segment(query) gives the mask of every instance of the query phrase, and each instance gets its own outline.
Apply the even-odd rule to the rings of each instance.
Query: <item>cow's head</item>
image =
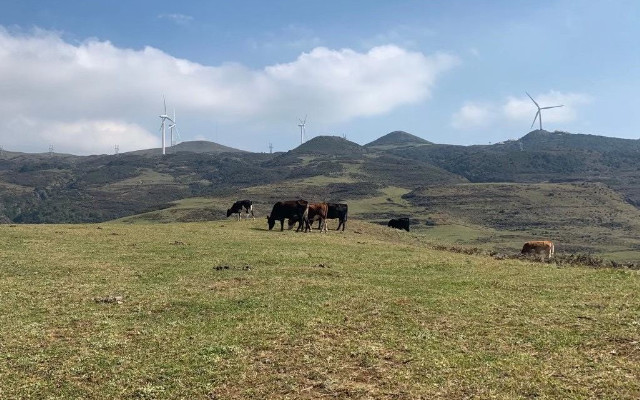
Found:
[[[290,218],[288,221],[288,229],[291,230],[295,225],[298,221],[298,219],[294,218]]]
[[[270,215],[268,217],[267,215],[268,226],[269,230],[272,230],[275,224],[275,220],[273,217],[272,219]]]
[[[232,209],[227,209],[227,213],[226,214],[228,218],[233,212],[232,211]]]

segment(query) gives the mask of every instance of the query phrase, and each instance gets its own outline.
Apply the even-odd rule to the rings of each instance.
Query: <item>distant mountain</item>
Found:
[[[625,201],[640,208],[640,141],[560,132],[533,131],[521,138],[492,145],[464,146],[435,144],[402,131],[394,131],[364,146],[336,136],[318,136],[285,153],[273,154],[246,152],[207,141],[185,142],[168,149],[166,156],[160,156],[160,148],[114,155],[75,156],[56,154],[32,154],[3,152],[0,156],[0,222],[31,223],[98,222],[164,207],[171,201],[198,196],[223,196],[235,194],[242,189],[256,188],[256,199],[269,202],[277,198],[302,197],[348,199],[381,196],[380,189],[386,187],[409,189],[469,182],[476,183],[499,182],[503,183],[582,182],[602,183],[621,194]],[[264,190],[265,185],[277,190]]]
[[[270,162],[270,166],[280,165],[281,166],[294,164],[299,162],[301,158],[310,156],[317,157],[324,159],[329,159],[338,157],[343,158],[361,158],[366,151],[363,147],[358,144],[337,136],[318,136],[311,139],[297,147],[287,152],[279,154]]]
[[[204,153],[246,153],[246,151],[222,145],[214,142],[206,141],[186,141],[170,147],[166,147],[166,154],[173,154],[181,152]],[[128,152],[128,154],[141,155],[160,155],[162,150],[161,148],[155,148],[149,149]]]
[[[365,145],[364,147],[369,148],[392,147],[404,146],[427,145],[432,143],[426,140],[416,136],[403,131],[393,131]]]
[[[365,149],[358,144],[337,136],[318,136],[311,139],[290,151],[291,154],[298,155],[312,154],[315,155],[330,155],[334,156],[343,155],[355,155],[364,153]]]

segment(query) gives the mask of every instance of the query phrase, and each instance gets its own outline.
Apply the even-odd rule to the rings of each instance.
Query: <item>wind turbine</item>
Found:
[[[162,133],[162,154],[164,155],[166,154],[165,137],[166,137],[165,122],[167,120],[171,121],[173,123],[174,121],[167,115],[166,108],[166,101],[163,95],[164,110],[164,114],[158,116],[161,118],[161,125],[160,129]]]
[[[300,123],[298,125],[300,128],[301,140],[301,144],[304,143],[305,127],[307,117],[306,114],[304,120],[300,119],[299,118]]]
[[[170,145],[171,147],[175,146],[177,140],[178,140],[180,136],[177,127],[177,125],[175,113],[175,108],[173,114],[173,118],[172,120],[170,119],[172,123],[169,127],[170,131]],[[175,129],[176,136],[174,141],[174,128]]]
[[[526,92],[525,92],[527,95],[537,107],[537,111],[534,117],[534,119],[531,126],[531,129],[534,125],[537,118],[539,121],[539,129],[542,130],[542,123],[541,110],[554,108],[563,107],[563,105],[550,106],[544,107],[540,107],[538,103]]]

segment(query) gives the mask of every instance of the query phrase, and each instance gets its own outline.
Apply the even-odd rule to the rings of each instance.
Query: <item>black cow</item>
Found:
[[[281,232],[283,229],[284,219],[289,219],[289,221],[301,221],[297,230],[301,230],[302,222],[306,220],[308,208],[308,202],[304,200],[296,200],[294,201],[281,201],[274,204],[271,214],[267,218],[269,230],[272,230],[276,221],[280,221],[281,225]]]
[[[410,223],[409,218],[403,217],[405,218],[392,219],[388,222],[388,226],[397,229],[403,229],[407,231],[408,233],[410,230]]]
[[[248,218],[249,212],[254,220],[254,216],[252,202],[251,200],[243,200],[239,201],[236,201],[232,206],[232,207],[227,210],[227,217],[235,213],[239,214],[238,215],[238,220],[242,219],[241,218],[241,213],[244,208]]]
[[[336,230],[340,230],[341,225],[342,227],[342,232],[345,229],[348,212],[348,205],[343,203],[328,203],[328,208],[327,219],[339,219],[339,224]],[[320,230],[320,222],[318,228]]]

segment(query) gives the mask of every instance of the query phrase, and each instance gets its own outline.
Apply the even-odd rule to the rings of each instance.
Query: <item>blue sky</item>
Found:
[[[637,110],[636,92],[640,85],[640,1],[348,1],[322,1],[115,1],[81,0],[58,2],[21,0],[4,2],[0,22],[0,105],[6,114],[0,121],[0,144],[5,150],[43,152],[53,145],[56,152],[83,154],[113,153],[115,144],[123,151],[161,146],[160,121],[165,96],[170,116],[174,109],[181,140],[208,140],[250,151],[267,151],[271,142],[275,151],[287,151],[300,144],[299,118],[307,116],[306,139],[321,135],[341,135],[363,145],[389,132],[400,129],[437,143],[487,144],[521,137],[530,131],[536,109],[525,90],[543,106],[561,104],[565,107],[543,111],[543,129],[639,139],[640,114]]]

